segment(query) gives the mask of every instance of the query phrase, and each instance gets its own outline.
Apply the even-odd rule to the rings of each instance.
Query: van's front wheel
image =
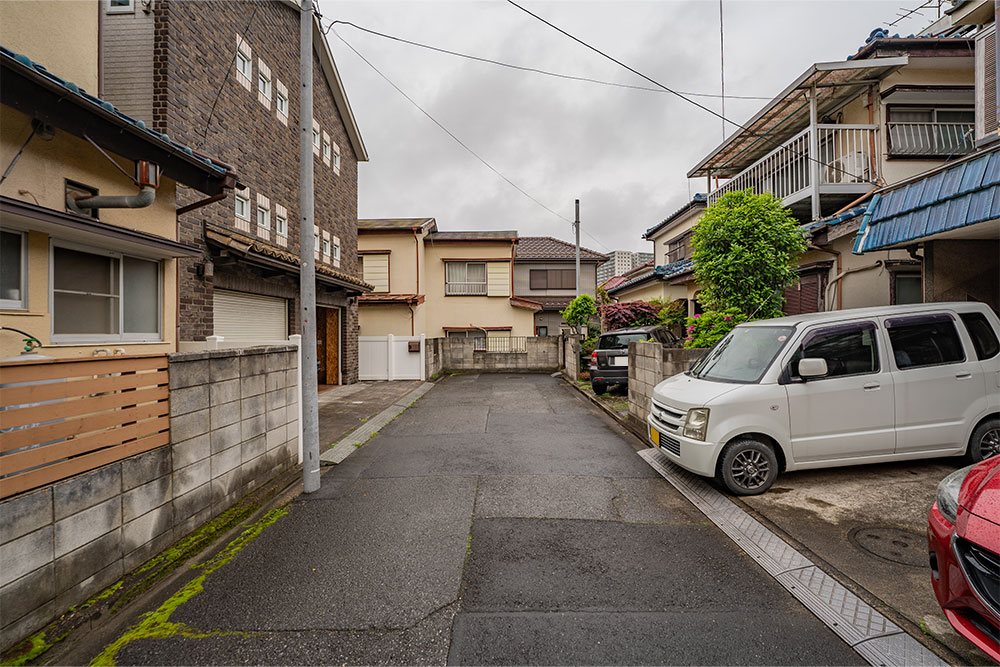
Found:
[[[773,485],[778,473],[778,461],[772,446],[752,439],[747,438],[735,440],[726,445],[721,455],[718,474],[719,481],[734,495],[755,495],[763,493]]]

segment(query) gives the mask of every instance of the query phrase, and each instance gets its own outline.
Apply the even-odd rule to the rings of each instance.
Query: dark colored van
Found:
[[[591,355],[590,370],[592,388],[596,394],[603,394],[612,385],[628,386],[628,343],[654,341],[670,347],[678,346],[678,339],[664,326],[647,326],[641,327],[621,329],[607,332],[600,335],[595,350]]]

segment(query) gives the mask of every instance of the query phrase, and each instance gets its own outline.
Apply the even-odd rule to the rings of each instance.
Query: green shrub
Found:
[[[735,308],[730,308],[722,311],[710,311],[688,318],[684,346],[688,348],[707,348],[712,346],[739,324],[748,321],[748,317]]]

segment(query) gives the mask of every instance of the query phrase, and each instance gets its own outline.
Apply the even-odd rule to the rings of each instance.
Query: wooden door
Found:
[[[327,308],[319,307],[317,311],[317,344],[318,378],[319,384],[335,385],[339,383],[339,355],[340,333],[340,310],[336,308]]]
[[[320,307],[316,309],[316,313],[317,370],[318,374],[317,382],[321,385],[327,384],[326,362],[328,342],[326,336],[326,325],[328,309]]]

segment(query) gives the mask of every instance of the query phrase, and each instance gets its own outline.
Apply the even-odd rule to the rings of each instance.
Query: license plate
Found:
[[[628,366],[628,356],[622,356],[620,357],[616,357],[612,358],[612,365],[617,366]]]
[[[659,447],[659,433],[656,428],[650,427],[650,439],[655,446]]]

